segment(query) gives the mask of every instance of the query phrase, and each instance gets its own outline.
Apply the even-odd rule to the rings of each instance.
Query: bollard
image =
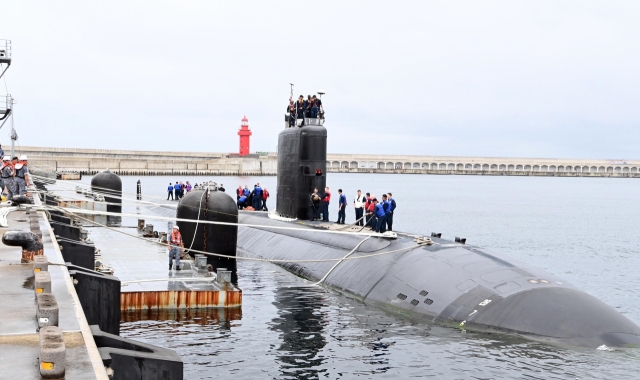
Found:
[[[59,316],[59,307],[57,303],[56,299],[54,295],[49,293],[41,293],[36,295],[36,301],[37,305],[36,316],[38,324],[38,329],[48,326],[58,326]]]
[[[142,231],[143,236],[146,237],[152,237],[153,235],[153,230],[154,226],[152,224],[149,224],[145,225]]]
[[[207,264],[207,258],[205,255],[201,254],[195,254],[195,264],[196,268],[206,270]]]
[[[43,272],[49,271],[48,270],[48,257],[44,255],[37,255],[39,256],[34,256],[33,263],[33,269],[34,273]]]
[[[45,272],[39,272],[35,273],[35,291],[36,295],[39,293],[51,293],[51,277],[49,271]]]
[[[54,326],[48,326],[40,329],[39,336],[39,341],[40,351],[39,362],[40,374],[43,379],[59,379],[64,378],[65,374],[66,360],[66,349],[62,329]]]
[[[217,271],[217,276],[216,281],[220,284],[226,284],[231,282],[231,271],[229,271],[225,268],[218,268]]]
[[[12,197],[11,201],[13,205],[31,204],[35,204],[32,198],[25,195],[16,195]]]
[[[3,234],[2,241],[5,245],[12,246],[18,246],[22,247],[22,256],[21,263],[28,263],[32,262],[34,256],[43,254],[43,247],[41,238],[32,232],[28,231],[20,231],[15,230],[11,231],[8,231]]]

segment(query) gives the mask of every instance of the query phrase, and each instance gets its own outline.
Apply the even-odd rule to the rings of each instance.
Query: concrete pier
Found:
[[[105,169],[123,175],[276,175],[277,167],[277,153],[254,154],[241,158],[229,153],[139,151],[90,149],[32,147],[22,146],[19,153],[29,155],[31,166],[38,169],[63,173],[77,172],[84,174],[94,174]],[[622,159],[577,159],[437,156],[337,154],[327,154],[327,172],[374,173],[487,175],[598,177],[640,177],[640,160]]]
[[[34,267],[33,263],[22,263],[22,248],[0,244],[0,298],[2,305],[0,313],[0,379],[41,379],[41,369],[47,367],[56,369],[65,364],[65,379],[108,379],[104,365],[75,291],[73,284],[50,226],[43,212],[34,213],[38,217],[33,217],[20,210],[13,210],[7,216],[7,227],[0,229],[0,235],[9,230],[31,231],[35,224],[42,235],[43,251],[47,258],[46,272],[50,279],[50,295],[58,307],[55,323],[61,329],[65,350],[65,363],[55,363],[46,358],[48,352],[43,353],[38,328],[42,321],[36,317],[39,309],[36,300],[36,292]],[[49,317],[48,310],[42,309],[40,315]],[[39,273],[44,273],[44,266],[38,265]],[[54,302],[46,302],[45,306],[53,306]]]

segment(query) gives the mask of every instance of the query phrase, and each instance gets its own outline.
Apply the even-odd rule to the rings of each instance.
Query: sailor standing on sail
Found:
[[[2,168],[0,171],[0,176],[2,179],[7,190],[7,200],[11,200],[15,192],[15,185],[14,178],[15,174],[13,166],[11,162],[11,157],[7,156],[3,156],[3,163]]]
[[[300,95],[298,100],[296,103],[296,109],[297,119],[302,119],[304,123],[304,116],[304,115],[306,111],[307,103],[304,99],[303,95]],[[303,126],[305,124],[303,123],[302,123]]]
[[[169,270],[171,270],[173,265],[173,260],[175,257],[176,266],[176,270],[181,270],[180,265],[180,254],[184,247],[181,235],[178,226],[174,226],[168,240],[169,256]]]

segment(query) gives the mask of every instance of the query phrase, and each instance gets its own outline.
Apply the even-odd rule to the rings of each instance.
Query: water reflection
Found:
[[[129,323],[143,321],[164,321],[189,322],[203,326],[211,324],[215,324],[225,328],[229,328],[232,321],[242,320],[242,308],[212,308],[210,309],[180,309],[158,310],[144,310],[130,311],[121,313],[121,323]]]
[[[274,304],[278,310],[278,316],[272,319],[271,330],[279,332],[281,341],[277,358],[281,363],[280,367],[282,375],[286,378],[307,379],[319,377],[319,369],[324,360],[318,353],[324,348],[327,342],[324,336],[324,329],[327,324],[327,312],[323,310],[327,305],[323,298],[323,291],[319,289],[293,287],[295,288],[281,288],[276,290]]]

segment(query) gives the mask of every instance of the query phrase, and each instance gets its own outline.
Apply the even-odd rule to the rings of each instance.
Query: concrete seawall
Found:
[[[327,172],[427,174],[454,175],[504,175],[527,176],[597,177],[640,178],[640,160],[596,159],[513,158],[447,156],[359,155],[329,154],[327,158]],[[105,169],[124,175],[275,175],[277,170],[277,156],[274,152],[266,155],[252,155],[241,158],[228,153],[202,152],[164,152],[62,148],[32,147],[22,146],[19,153],[29,155],[31,167],[58,172],[79,172],[83,174],[94,174]]]

